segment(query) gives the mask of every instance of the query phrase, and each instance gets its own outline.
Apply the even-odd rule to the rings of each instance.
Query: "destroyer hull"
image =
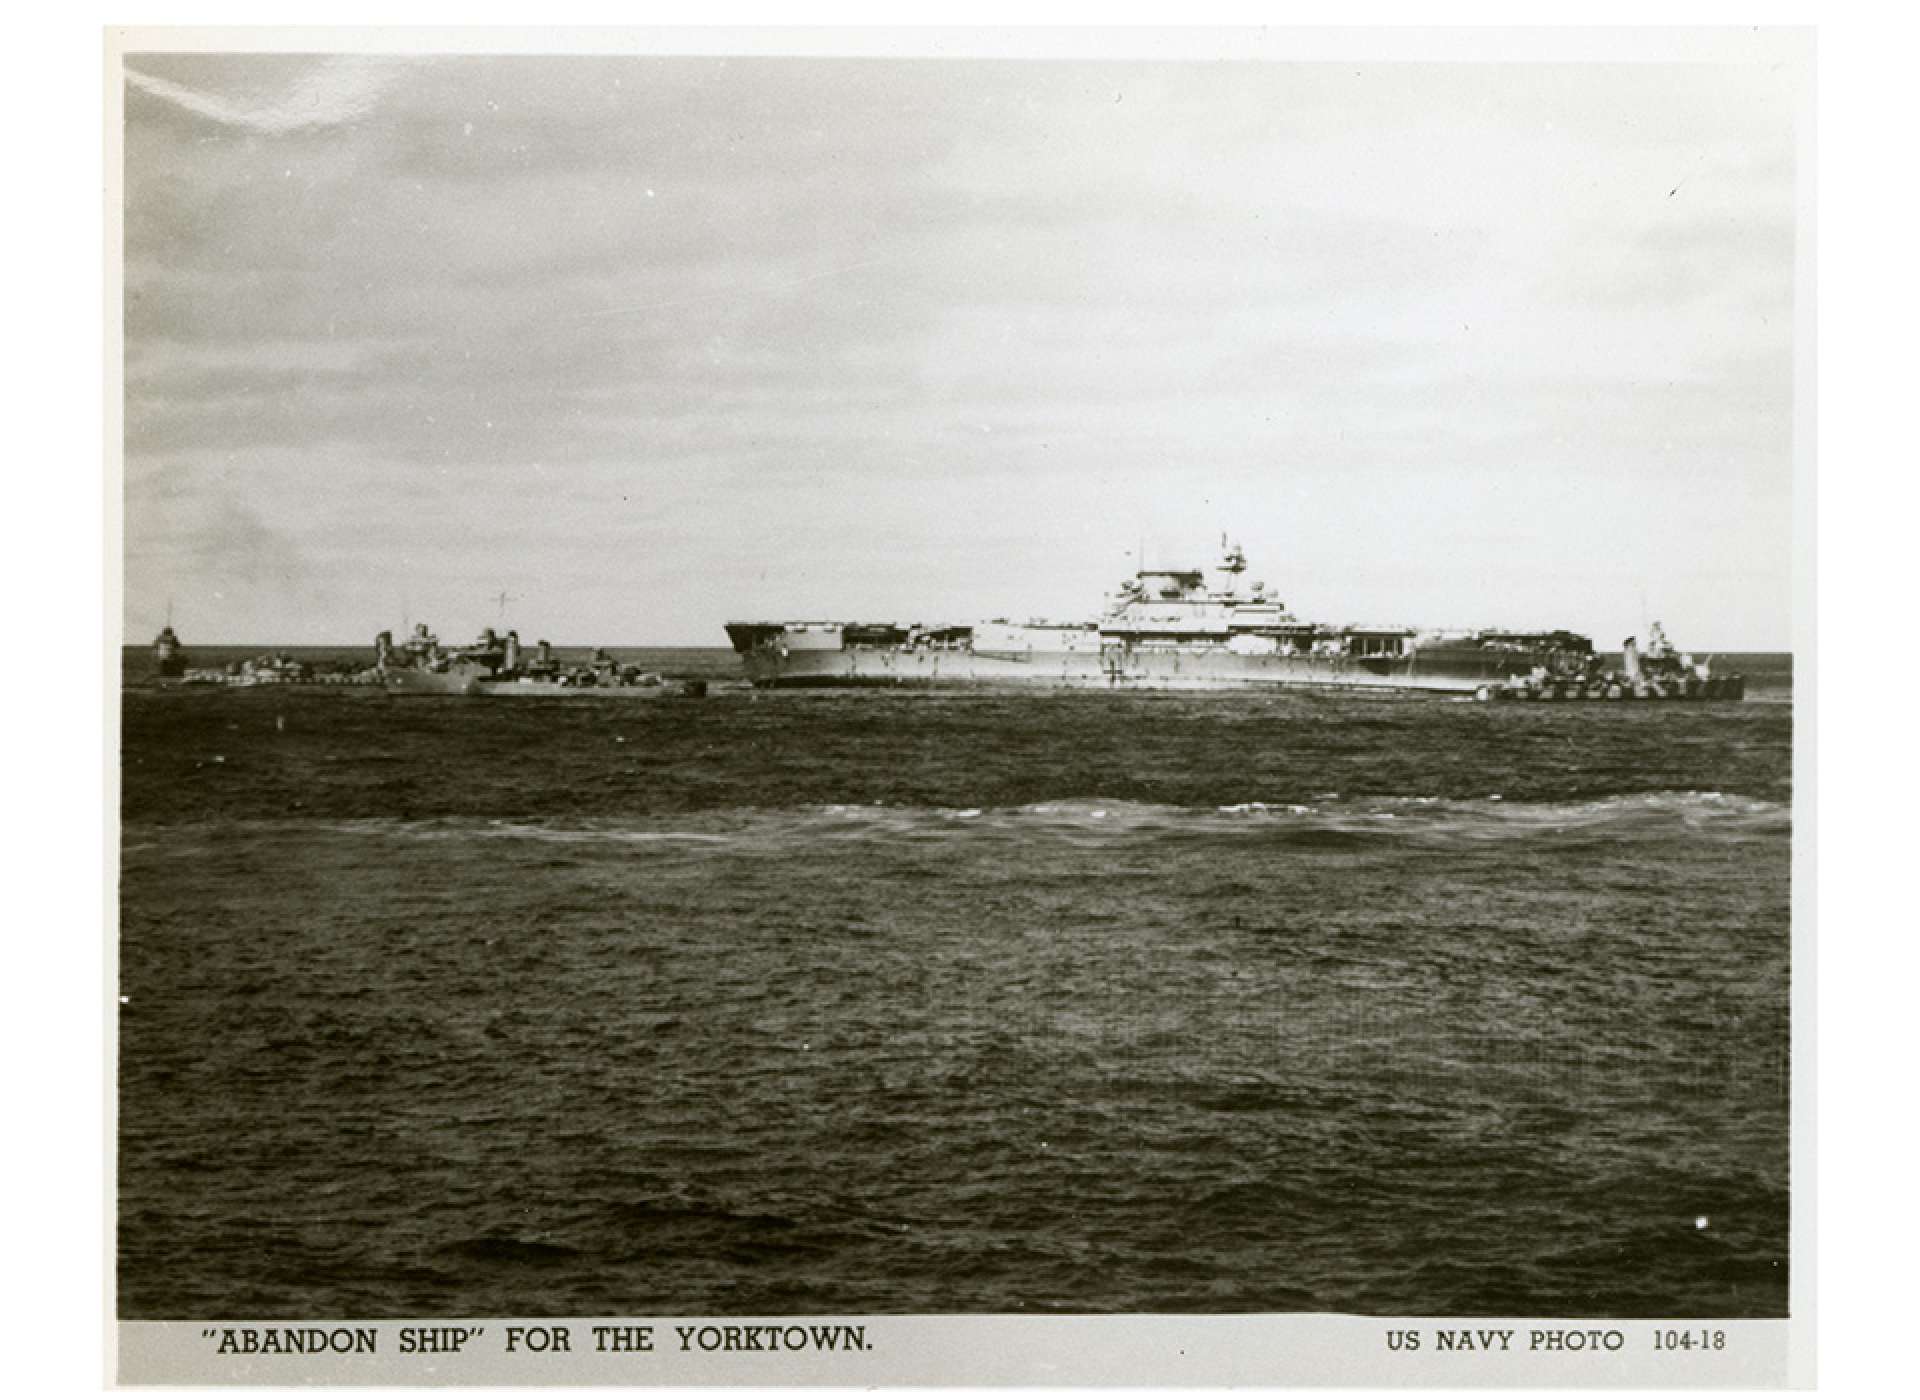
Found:
[[[604,698],[634,700],[649,700],[691,697],[705,694],[705,682],[666,682],[654,685],[615,685],[581,686],[545,682],[504,680],[480,682],[474,694],[496,698]]]
[[[480,682],[477,677],[453,672],[438,672],[416,669],[402,669],[383,672],[380,677],[380,683],[389,694],[403,696],[467,696],[477,694]]]
[[[400,670],[388,673],[382,682],[389,693],[398,696],[423,696],[524,699],[541,698],[580,698],[650,700],[696,696],[705,694],[705,682],[669,682],[648,686],[626,685],[582,686],[539,681],[497,680],[426,671]]]

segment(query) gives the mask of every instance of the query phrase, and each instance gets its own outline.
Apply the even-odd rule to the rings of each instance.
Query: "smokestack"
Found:
[[[1624,640],[1623,647],[1625,676],[1631,681],[1638,681],[1641,675],[1639,655],[1636,638],[1631,636]]]

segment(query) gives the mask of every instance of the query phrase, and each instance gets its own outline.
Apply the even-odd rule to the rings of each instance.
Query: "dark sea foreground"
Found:
[[[353,688],[127,691],[124,702],[119,1298],[123,1318],[1298,1310],[1420,1315],[1781,1316],[1787,1311],[1790,734],[1785,658],[1742,658],[1756,697],[1732,705],[1486,705],[1392,695],[715,693],[700,701],[394,699]],[[723,654],[658,654],[670,674],[731,674]]]

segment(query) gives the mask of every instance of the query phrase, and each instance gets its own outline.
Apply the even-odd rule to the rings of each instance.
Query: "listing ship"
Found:
[[[1493,698],[1583,698],[1599,682],[1598,698],[1606,698],[1608,672],[1588,637],[1567,631],[1437,630],[1381,625],[1330,625],[1300,620],[1260,582],[1240,586],[1248,565],[1243,550],[1225,543],[1212,582],[1203,569],[1142,570],[1120,586],[1097,621],[913,625],[819,621],[727,623],[725,631],[756,687],[1031,685],[1120,689],[1203,690],[1306,686],[1423,691]],[[1677,683],[1671,698],[1707,698],[1703,663],[1692,695]],[[1739,698],[1736,679],[1714,686],[1714,698]],[[1615,698],[1641,694],[1628,681]]]
[[[568,664],[556,658],[550,644],[542,639],[530,653],[513,630],[500,636],[489,626],[471,646],[446,648],[423,622],[398,646],[389,630],[379,633],[375,643],[374,679],[392,694],[526,698],[592,695],[627,698],[699,697],[707,690],[704,680],[672,680],[614,660],[604,649],[596,648],[585,663]]]

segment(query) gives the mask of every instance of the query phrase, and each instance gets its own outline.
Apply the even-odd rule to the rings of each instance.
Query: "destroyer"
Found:
[[[389,631],[376,637],[373,675],[390,693],[524,698],[586,695],[627,698],[696,697],[706,693],[704,680],[674,681],[621,664],[597,647],[586,664],[567,665],[556,658],[549,642],[539,641],[531,655],[522,647],[516,631],[500,636],[489,626],[471,646],[444,649],[426,624],[417,624],[405,641],[397,647]]]
[[[1538,668],[1527,676],[1476,691],[1479,698],[1505,700],[1655,700],[1744,699],[1745,679],[1739,674],[1715,675],[1710,658],[1697,661],[1671,645],[1660,622],[1653,622],[1646,651],[1642,652],[1633,636],[1623,640],[1623,665],[1616,672],[1597,663],[1573,671]]]
[[[1211,583],[1203,570],[1142,570],[1119,587],[1096,622],[933,625],[815,621],[727,623],[727,634],[753,684],[761,687],[1028,684],[1058,687],[1191,690],[1313,686],[1460,693],[1487,698],[1536,692],[1562,698],[1607,693],[1607,672],[1589,638],[1571,632],[1451,631],[1384,625],[1328,625],[1298,619],[1260,582],[1240,585],[1248,564],[1242,549],[1226,543]],[[1705,696],[1708,671],[1702,662],[1691,694]],[[1714,691],[1737,699],[1737,686],[1721,684]],[[1684,684],[1675,684],[1672,699],[1690,694]],[[1637,693],[1629,681],[1620,694]]]

